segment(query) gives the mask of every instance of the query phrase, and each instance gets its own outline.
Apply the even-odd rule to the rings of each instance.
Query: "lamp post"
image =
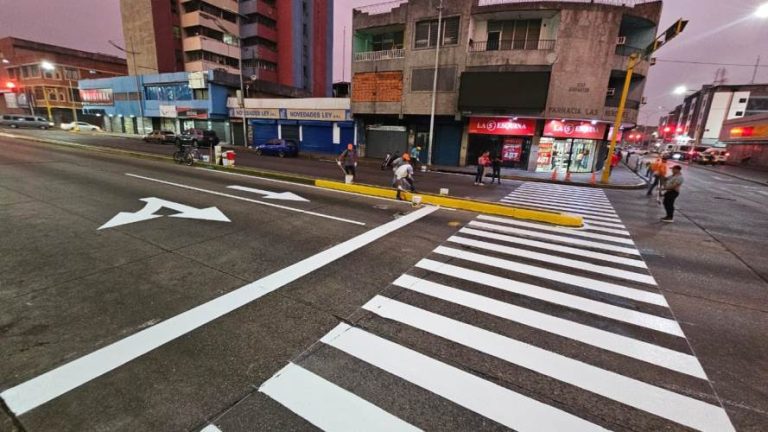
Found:
[[[70,94],[70,102],[72,110],[74,125],[73,129],[76,131],[79,131],[78,119],[76,107],[74,101],[74,93],[71,80],[68,80],[68,86]],[[56,70],[55,64],[45,60],[41,62],[41,68],[46,71],[51,72]],[[51,116],[50,112],[51,108],[46,95],[46,101],[48,105],[49,117],[49,122]]]
[[[436,49],[435,56],[435,67],[433,77],[433,84],[431,105],[430,124],[428,143],[428,147],[427,166],[431,168],[432,162],[434,134],[434,125],[435,121],[436,99],[440,46],[442,41],[441,27],[442,23],[443,0],[440,0],[438,8],[437,39],[435,49]]]

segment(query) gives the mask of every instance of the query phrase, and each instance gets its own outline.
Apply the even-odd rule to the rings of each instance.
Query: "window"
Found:
[[[250,37],[242,39],[242,45],[246,47],[253,46],[262,46],[272,51],[277,51],[277,44],[270,40],[257,36],[253,36],[255,37]]]
[[[371,38],[372,51],[383,51],[395,49],[403,49],[403,40],[404,32],[399,31],[397,32],[391,32],[373,35]]]
[[[538,49],[542,23],[541,19],[532,19],[530,20],[519,20],[489,21],[488,24],[486,50],[500,50],[523,49],[533,50]]]
[[[35,87],[33,91],[34,97],[37,100],[41,101],[45,99],[45,94],[43,88],[39,87]]]
[[[747,98],[740,98],[739,101],[739,103],[747,103]]]
[[[67,80],[72,80],[72,81],[80,79],[80,75],[79,70],[76,69],[64,68],[64,78]]]
[[[177,0],[169,0],[170,2],[170,7],[172,14],[177,15],[178,15],[178,4]]]
[[[743,117],[744,115],[744,111],[737,111],[736,113],[735,111],[735,116],[738,117]]]
[[[178,26],[173,26],[172,30],[174,38],[177,39],[181,39],[182,31],[181,33],[181,28]]]
[[[415,23],[415,34],[414,47],[418,49],[421,48],[431,48],[436,46],[438,26],[438,20],[432,20]],[[450,17],[443,20],[441,25],[442,41],[442,45],[454,45],[458,44],[459,38],[459,17]]]
[[[763,114],[768,113],[768,95],[761,95],[759,96],[751,96],[747,104],[745,115],[749,116],[750,115]]]
[[[277,64],[269,61],[258,59],[243,59],[243,66],[245,67],[254,68],[271,71],[277,71]]]
[[[411,78],[411,92],[428,91],[432,91],[434,76],[434,68],[413,68]],[[449,92],[455,90],[456,74],[456,66],[442,66],[438,70],[437,91]]]

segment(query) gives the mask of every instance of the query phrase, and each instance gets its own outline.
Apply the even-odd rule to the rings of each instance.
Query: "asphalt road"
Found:
[[[663,212],[640,191],[608,191],[533,183],[511,183],[493,191],[511,204],[571,211],[585,216],[586,228],[573,230],[452,211],[412,208],[405,204],[163,163],[94,154],[28,142],[0,139],[0,353],[0,393],[3,403],[0,431],[129,431],[140,430],[228,432],[263,430],[516,430],[520,431],[657,430],[759,431],[768,429],[768,375],[766,255],[760,250],[768,234],[765,188],[689,169],[675,224],[656,222]],[[283,201],[265,198],[264,191],[293,193],[309,201]]]

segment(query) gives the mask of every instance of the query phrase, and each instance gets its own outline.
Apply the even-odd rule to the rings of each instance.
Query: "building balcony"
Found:
[[[235,35],[239,35],[240,33],[238,24],[223,19],[219,19],[200,11],[192,11],[194,12],[183,13],[181,16],[181,27],[186,28],[191,27],[204,26],[217,31],[222,31],[222,27],[226,32]]]
[[[503,51],[518,50],[532,50],[549,51],[554,50],[556,41],[554,40],[532,40],[528,41],[522,40],[503,40],[499,41],[471,41],[469,45],[469,52]]]
[[[398,49],[384,50],[380,51],[376,51],[358,52],[353,54],[353,61],[357,62],[370,61],[390,60],[404,58],[405,56],[405,49],[400,48]]]
[[[274,63],[278,63],[278,56],[277,52],[266,48],[258,46],[252,47],[243,47],[243,59],[259,59],[269,61]]]
[[[191,61],[185,62],[185,70],[188,72],[194,72],[214,70],[224,70],[229,73],[234,74],[239,74],[239,70],[235,67],[232,67],[227,65],[205,60],[199,60],[195,61]]]
[[[184,51],[195,51],[202,50],[238,59],[240,58],[240,47],[226,44],[220,41],[200,36],[188,37],[183,40],[183,45]]]

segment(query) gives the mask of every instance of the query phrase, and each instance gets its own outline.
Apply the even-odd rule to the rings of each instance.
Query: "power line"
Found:
[[[676,63],[687,64],[708,65],[725,66],[746,67],[750,67],[754,68],[756,65],[754,64],[743,64],[727,63],[705,62],[694,61],[676,60],[672,60],[656,59],[656,62]],[[760,68],[768,68],[768,65],[758,65],[756,66]]]

